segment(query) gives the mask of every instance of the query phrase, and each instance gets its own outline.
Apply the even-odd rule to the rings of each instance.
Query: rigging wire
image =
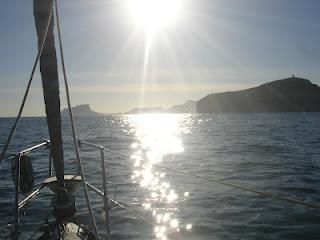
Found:
[[[62,42],[62,38],[61,33],[59,16],[58,9],[57,0],[55,0],[55,10],[57,26],[58,33],[59,45],[61,60],[63,75],[66,92],[67,102],[68,106],[68,110],[71,124],[72,132],[73,143],[75,148],[75,153],[78,164],[79,172],[81,176],[82,180],[82,184],[86,200],[88,210],[92,224],[94,228],[95,235],[98,240],[100,240],[100,237],[96,223],[93,213],[89,195],[86,183],[85,178],[83,167],[81,159],[80,154],[78,143],[76,135],[75,124],[73,115],[71,107],[71,103],[69,89],[66,72]]]
[[[9,146],[16,129],[22,114],[29,92],[34,76],[35,72],[37,66],[44,47],[45,42],[47,37],[48,30],[52,19],[53,11],[53,4],[54,4],[53,0],[52,1],[52,3],[45,30],[42,41],[32,68],[32,69],[28,82],[23,98],[22,102],[19,109],[18,114],[10,131],[10,133],[3,149],[0,156],[0,165],[4,157]]]
[[[157,227],[157,225],[156,223],[152,221],[140,214],[128,207],[118,201],[111,199],[108,195],[107,198],[110,202],[119,207],[125,210],[136,217],[140,219],[146,223],[154,227]],[[91,184],[87,182],[86,183],[89,189],[93,191],[102,196],[104,196],[104,192],[99,190]],[[172,239],[178,239],[174,236],[167,236]]]
[[[120,203],[120,202],[110,198],[108,195],[107,198],[110,202],[119,207],[122,208],[130,213],[135,216],[141,219],[146,223],[155,227],[157,225],[154,222],[141,215],[133,210]],[[89,189],[95,192],[100,195],[104,196],[104,192],[98,189],[91,184],[87,182],[88,183],[86,183]]]
[[[182,174],[192,177],[204,180],[208,182],[213,183],[219,184],[240,190],[257,194],[262,196],[281,200],[289,202],[307,207],[312,208],[320,209],[320,204],[316,203],[312,203],[306,202],[305,201],[294,198],[288,197],[278,194],[270,192],[266,192],[259,190],[246,186],[241,185],[233,182],[227,182],[222,180],[214,179],[209,177],[198,175],[198,174],[183,170],[165,166],[158,164],[152,164],[156,167],[165,169]],[[122,153],[119,153],[107,148],[104,150],[113,154],[117,155],[123,159],[126,160],[130,159],[130,156],[127,155]]]

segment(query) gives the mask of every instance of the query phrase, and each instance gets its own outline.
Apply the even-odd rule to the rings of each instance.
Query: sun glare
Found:
[[[174,24],[178,19],[181,13],[181,0],[128,0],[128,4],[130,13],[137,26],[143,29],[147,34],[151,34],[162,30]]]

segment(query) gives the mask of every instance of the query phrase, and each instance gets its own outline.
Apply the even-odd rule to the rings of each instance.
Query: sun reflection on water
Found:
[[[160,170],[155,168],[154,164],[161,163],[166,155],[171,154],[177,154],[183,152],[184,150],[181,138],[181,133],[185,130],[181,127],[182,115],[170,114],[141,114],[139,115],[131,115],[129,119],[131,131],[135,133],[136,142],[131,145],[132,151],[131,158],[133,162],[134,169],[131,178],[133,182],[139,184],[142,188],[147,190],[148,194],[142,205],[146,210],[151,211],[153,217],[157,225],[154,230],[156,239],[170,239],[170,236],[177,236],[182,229],[190,231],[193,226],[189,223],[184,223],[178,217],[178,213],[181,209],[180,202],[188,197],[190,193],[186,192],[179,195],[171,185],[166,178],[166,172]]]

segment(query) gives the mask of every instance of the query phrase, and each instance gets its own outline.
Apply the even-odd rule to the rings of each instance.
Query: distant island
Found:
[[[118,114],[163,113],[237,113],[282,112],[320,112],[320,87],[317,85],[310,82],[309,80],[292,76],[292,77],[274,81],[255,87],[243,90],[209,94],[198,101],[192,101],[190,100],[182,104],[173,106],[166,109],[160,106],[141,108],[134,108],[127,112]],[[105,114],[93,111],[88,104],[74,106],[72,109],[75,116],[104,116]],[[68,109],[64,109],[62,112],[62,116],[68,116]]]
[[[196,113],[196,109],[197,101],[188,100],[188,101],[183,104],[179,105],[175,105],[173,106],[169,109],[167,111],[171,113]]]
[[[150,107],[146,108],[134,108],[131,110],[125,113],[126,114],[133,114],[150,113],[163,113],[167,111],[161,107]]]
[[[267,83],[254,88],[238,91],[211,94],[199,100],[196,107],[198,113],[228,113],[237,112],[241,113],[258,112],[320,112],[320,88],[318,85],[312,84],[309,80],[292,76],[293,77]]]
[[[151,113],[196,113],[196,105],[197,103],[198,102],[189,100],[183,104],[179,105],[175,105],[170,108],[166,109],[163,108],[159,106],[155,107],[139,108],[134,108],[131,110],[123,114],[132,114]]]
[[[72,109],[74,116],[103,116],[106,114],[96,112],[92,110],[89,104],[86,104],[82,105],[78,105],[72,108]],[[67,108],[66,108],[62,110],[61,115],[64,116],[68,116],[69,113]]]

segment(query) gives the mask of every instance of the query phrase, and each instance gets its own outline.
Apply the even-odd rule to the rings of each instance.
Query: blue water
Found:
[[[264,197],[178,173],[156,166],[156,164],[188,171],[204,176],[251,187],[263,191],[276,193],[308,202],[320,203],[320,113],[279,113],[277,114],[246,114],[196,115],[156,114],[80,118],[76,119],[79,138],[87,140],[128,156],[128,158],[122,158],[114,154],[106,153],[107,165],[107,178],[114,183],[117,189],[117,200],[156,224],[152,226],[135,216],[118,207],[112,208],[110,215],[111,219],[112,239],[278,239],[320,239],[320,209],[313,209],[287,202]],[[48,133],[45,118],[23,118],[8,153],[14,153],[47,139]],[[21,217],[22,239],[31,234],[46,217],[51,217],[50,200],[53,194],[48,190],[44,190],[39,196],[30,202]],[[5,229],[7,223],[13,220],[12,212],[14,195],[10,169],[10,161],[6,161],[0,165],[0,229]],[[98,151],[88,148],[81,149],[87,179],[101,189],[101,172]],[[48,151],[44,149],[32,152],[30,156],[33,162],[36,185],[40,185],[42,180],[48,176]],[[76,173],[76,167],[70,129],[67,119],[63,119],[63,128],[66,166],[66,173]],[[91,193],[93,208],[100,232],[105,236],[104,212],[101,198]],[[81,188],[74,193],[77,200],[77,215],[75,220],[90,225]],[[8,118],[0,118],[0,143],[2,148],[14,119]],[[111,187],[110,196],[115,192]]]

